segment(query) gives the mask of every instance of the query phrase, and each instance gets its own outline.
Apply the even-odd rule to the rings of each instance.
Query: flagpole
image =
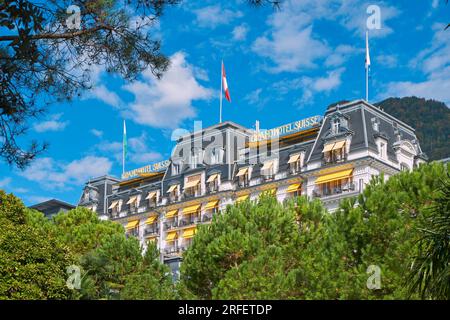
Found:
[[[223,88],[223,59],[221,62],[221,75],[220,94],[220,108],[219,123],[222,123],[222,100],[223,92],[222,94]]]
[[[126,131],[126,127],[125,120],[123,120],[123,152],[122,171],[122,175],[124,175],[125,169],[125,147]]]
[[[369,102],[369,76],[370,58],[369,47],[368,36],[368,32],[366,29],[366,63],[365,67],[366,71],[366,101]]]

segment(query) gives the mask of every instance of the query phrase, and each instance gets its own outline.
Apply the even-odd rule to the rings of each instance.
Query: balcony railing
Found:
[[[322,159],[322,165],[328,165],[340,163],[347,161],[347,155],[343,155],[345,156],[338,156],[326,157]]]
[[[212,220],[212,214],[204,214],[202,217],[201,221],[204,222],[208,222]]]
[[[165,256],[166,255],[170,256],[174,256],[181,255],[186,249],[186,247],[184,246],[172,245],[174,246],[169,246],[164,249]]]
[[[129,230],[126,234],[127,237],[131,236],[138,237],[139,235],[139,231],[136,229],[131,229],[133,230]]]
[[[157,234],[159,231],[159,226],[158,224],[154,224],[150,226],[147,226],[144,231],[145,235],[150,235]]]
[[[164,230],[168,230],[173,229],[178,227],[178,219],[172,219],[170,220],[169,220],[165,222],[164,223]]]
[[[339,187],[337,187],[328,189],[322,188],[324,189],[318,188],[314,189],[313,192],[313,196],[317,198],[320,198],[335,195],[348,193],[354,191],[355,191],[355,187],[354,183],[349,183]]]
[[[173,203],[181,201],[181,196],[169,196],[168,199],[169,203]]]
[[[184,218],[180,219],[178,226],[182,227],[198,223],[200,220],[200,218],[198,217],[190,217],[188,218]]]

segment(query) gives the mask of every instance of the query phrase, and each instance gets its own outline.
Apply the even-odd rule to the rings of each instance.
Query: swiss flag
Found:
[[[225,70],[225,68],[222,60],[222,75],[223,91],[224,89],[226,99],[230,102],[231,102],[231,100],[229,90],[227,83],[226,75]]]

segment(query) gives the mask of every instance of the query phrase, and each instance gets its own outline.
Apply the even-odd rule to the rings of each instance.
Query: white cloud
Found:
[[[118,95],[114,92],[110,90],[104,85],[100,84],[101,85],[95,85],[91,90],[89,93],[88,97],[93,98],[95,98],[107,104],[117,108],[118,107],[122,104],[122,101]]]
[[[353,55],[362,53],[364,50],[361,48],[357,48],[347,45],[338,45],[333,51],[326,59],[324,64],[328,67],[336,67],[342,65]]]
[[[149,148],[149,143],[147,135],[143,132],[140,136],[134,137],[128,137],[127,144],[127,162],[131,162],[135,164],[139,164],[150,163],[158,161],[162,159],[162,155],[159,153],[154,151]],[[122,163],[123,151],[123,146],[122,142],[102,141],[95,146],[96,151],[100,151],[101,154],[107,156],[114,158],[117,163]]]
[[[382,54],[377,56],[376,55],[376,60],[379,65],[386,68],[394,68],[394,67],[398,66],[398,56],[396,55],[388,55]]]
[[[28,180],[33,181],[45,187],[54,190],[71,188],[69,186],[80,185],[87,181],[90,178],[108,174],[111,169],[112,165],[111,161],[105,157],[88,156],[78,159],[66,164],[47,157],[37,159],[28,167],[23,171],[17,173]]]
[[[448,36],[448,31],[444,30],[445,24],[436,24],[432,27],[435,33],[428,47],[421,51],[415,58],[410,61],[409,68],[422,71],[424,75],[424,80],[416,82],[406,81],[391,82],[386,85],[386,89],[380,97],[382,98],[390,96],[411,96],[413,95],[430,99],[436,99],[450,105],[450,39]]]
[[[246,101],[250,104],[254,104],[258,103],[260,99],[260,95],[262,91],[262,88],[259,88],[251,92],[244,97],[244,101]]]
[[[325,59],[325,65],[335,67],[342,65],[351,54],[358,53],[358,51],[353,51],[351,46],[343,44],[332,50],[327,42],[314,33],[314,22],[325,20],[335,22],[362,39],[367,28],[366,21],[369,16],[366,12],[367,7],[372,3],[361,0],[317,0],[313,2],[305,0],[287,0],[282,2],[281,9],[269,17],[267,21],[269,28],[264,34],[256,39],[251,47],[253,51],[263,57],[269,58],[273,65],[266,69],[272,72],[296,72],[315,67],[321,60]],[[370,30],[370,37],[384,37],[393,31],[387,22],[401,13],[398,9],[383,2],[377,3],[381,10],[381,30]]]
[[[220,25],[226,25],[230,23],[235,19],[243,16],[242,12],[238,11],[234,11],[227,9],[222,8],[220,5],[213,5],[205,7],[198,9],[192,11],[196,16],[196,21],[199,26],[213,29]]]
[[[233,38],[233,40],[238,41],[242,41],[246,39],[247,34],[249,30],[248,26],[246,24],[242,24],[240,25],[235,27],[232,32]]]
[[[275,83],[273,86],[279,95],[284,95],[292,91],[302,91],[300,98],[294,104],[301,105],[310,104],[314,102],[314,95],[319,93],[326,94],[338,88],[342,82],[341,77],[346,68],[342,67],[328,72],[326,76],[320,77],[309,77],[305,76],[290,80],[282,81]]]
[[[101,138],[103,136],[104,132],[100,130],[95,129],[91,129],[90,132],[95,136],[99,138]]]
[[[252,46],[252,50],[259,55],[270,59],[274,65],[267,70],[273,72],[281,72],[286,71],[295,72],[301,69],[314,67],[318,59],[326,56],[330,50],[326,44],[322,41],[313,37],[312,32],[311,18],[303,12],[299,12],[296,8],[290,6],[291,2],[285,2],[282,11],[278,11],[269,19],[268,23],[271,29],[269,32],[255,40]]]
[[[133,102],[129,104],[125,115],[133,120],[137,123],[159,128],[176,128],[183,120],[196,117],[196,111],[192,103],[193,101],[211,99],[213,91],[199,84],[195,78],[194,67],[186,62],[185,54],[181,52],[177,52],[171,58],[171,65],[167,71],[160,80],[156,79],[149,69],[143,73],[143,81],[138,81],[125,85],[123,88],[133,94],[135,98]]]
[[[4,188],[8,186],[11,182],[11,178],[9,177],[7,177],[0,180],[0,188]]]
[[[40,133],[50,131],[60,131],[64,130],[69,123],[68,121],[59,121],[62,115],[61,113],[59,114],[50,115],[49,120],[34,124],[33,127],[35,131]]]

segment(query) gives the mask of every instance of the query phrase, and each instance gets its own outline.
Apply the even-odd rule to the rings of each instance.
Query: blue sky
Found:
[[[126,118],[129,150],[126,169],[132,169],[169,158],[173,145],[171,135],[175,128],[193,129],[194,120],[202,120],[204,127],[217,123],[219,115],[220,61],[224,60],[232,102],[224,101],[223,118],[250,127],[259,119],[262,128],[271,128],[310,116],[322,114],[329,103],[344,99],[349,100],[363,98],[365,94],[364,71],[366,20],[370,15],[366,12],[368,5],[377,5],[381,10],[381,30],[369,30],[371,61],[370,101],[378,101],[390,96],[418,96],[435,99],[450,103],[450,30],[443,31],[445,25],[450,19],[450,5],[445,6],[445,1],[429,0],[366,1],[356,0],[299,0],[285,1],[279,10],[274,10],[269,6],[255,9],[240,1],[184,1],[178,6],[168,8],[160,22],[151,31],[162,40],[162,51],[172,59],[171,68],[159,82],[148,72],[144,72],[135,83],[126,83],[118,76],[105,73],[100,66],[92,69],[95,88],[70,103],[53,104],[46,115],[31,122],[28,137],[49,142],[49,150],[23,172],[0,162],[0,187],[19,196],[28,206],[53,197],[73,203],[78,202],[85,180],[108,173],[117,176],[121,173],[122,120]]]

